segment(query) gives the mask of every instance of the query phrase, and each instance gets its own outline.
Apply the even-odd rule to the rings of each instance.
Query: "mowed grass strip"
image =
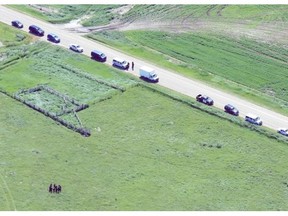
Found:
[[[0,170],[8,185],[17,210],[287,210],[287,152],[287,144],[275,141],[250,130],[236,126],[226,121],[197,110],[141,87],[134,87],[110,99],[97,104],[79,113],[79,117],[93,130],[90,138],[84,138],[61,126],[40,114],[5,96],[0,95],[1,104],[5,104],[0,112],[1,131],[1,151]],[[48,193],[47,188],[52,181],[63,186],[63,192],[58,195]],[[0,206],[1,210],[12,210],[5,206]]]
[[[278,45],[271,45],[250,40],[246,38],[236,39],[213,34],[203,33],[186,33],[178,34],[156,31],[130,31],[120,32],[114,31],[110,32],[105,32],[91,34],[87,37],[94,39],[141,58],[146,59],[171,70],[192,78],[198,79],[209,83],[212,85],[241,96],[275,110],[284,114],[288,114],[288,103],[287,84],[285,81],[286,74],[288,67],[286,60],[288,55],[285,47]]]

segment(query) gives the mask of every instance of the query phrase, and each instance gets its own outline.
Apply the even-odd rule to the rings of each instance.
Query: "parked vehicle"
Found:
[[[237,108],[230,104],[228,104],[224,106],[224,108],[225,112],[226,112],[233,115],[238,116],[239,114],[239,110]]]
[[[140,78],[153,82],[158,82],[159,80],[159,78],[155,72],[155,70],[145,66],[141,67],[139,70]]]
[[[207,105],[212,106],[214,103],[214,101],[209,97],[205,95],[200,94],[198,95],[197,95],[196,99],[197,101]]]
[[[106,55],[102,52],[97,50],[93,50],[91,53],[91,58],[101,62],[105,62],[107,58]]]
[[[279,133],[285,136],[288,136],[288,129],[286,128],[280,128],[276,131]]]
[[[255,124],[261,126],[263,123],[261,119],[259,119],[261,118],[257,116],[249,113],[249,115],[248,113],[245,117],[245,121],[249,122],[253,124]]]
[[[48,40],[55,43],[60,43],[60,38],[56,35],[52,33],[49,33],[47,36],[47,40]]]
[[[39,27],[35,25],[31,25],[30,27],[29,25],[29,29],[30,33],[34,34],[38,36],[44,36],[44,30],[43,30]]]
[[[112,64],[113,66],[126,70],[130,69],[129,68],[129,62],[126,61],[119,58],[114,58]]]
[[[11,22],[12,26],[19,28],[23,28],[23,24],[21,22],[17,20],[14,20]]]
[[[70,49],[76,52],[82,53],[83,52],[83,48],[78,45],[74,44],[72,44],[69,46],[69,50]]]

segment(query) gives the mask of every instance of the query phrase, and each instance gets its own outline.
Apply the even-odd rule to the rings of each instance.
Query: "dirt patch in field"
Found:
[[[252,27],[250,27],[251,23],[249,21],[233,22],[225,22],[206,20],[196,20],[194,21],[186,21],[181,23],[165,22],[147,22],[141,21],[123,24],[118,26],[118,29],[114,23],[114,29],[122,30],[121,31],[145,29],[167,31],[176,33],[193,32],[210,32],[219,33],[237,38],[241,37],[245,37],[257,40],[258,41],[270,43],[280,43],[284,44],[288,42],[287,33],[288,35],[288,30],[285,23],[281,22],[265,23]],[[101,27],[96,30],[100,31]]]
[[[69,27],[71,31],[82,33],[87,33],[108,30],[117,30],[121,31],[134,30],[150,30],[165,31],[177,33],[192,32],[205,32],[218,33],[237,38],[241,37],[245,37],[259,41],[263,42],[272,43],[277,43],[284,44],[288,42],[287,34],[288,34],[287,24],[284,22],[273,22],[256,24],[251,21],[247,20],[233,21],[224,19],[220,21],[216,20],[206,19],[194,19],[188,16],[181,21],[170,21],[142,20],[138,20],[125,22],[117,21],[104,26],[86,27],[79,26],[79,23],[77,23],[73,26]],[[124,6],[113,10],[116,13],[124,13],[130,10],[132,6]],[[221,16],[221,11],[226,7],[224,6],[217,12],[218,16]],[[209,9],[208,11],[208,17],[209,15]]]

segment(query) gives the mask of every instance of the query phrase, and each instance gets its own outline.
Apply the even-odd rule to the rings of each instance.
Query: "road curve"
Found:
[[[105,64],[111,65],[113,57],[119,57],[130,62],[133,61],[135,64],[134,71],[129,70],[128,72],[134,75],[138,76],[138,71],[141,66],[147,66],[155,69],[159,77],[159,85],[163,86],[194,98],[200,93],[210,96],[214,101],[215,106],[221,109],[228,103],[235,105],[239,109],[241,118],[243,117],[248,113],[252,113],[259,116],[263,121],[263,125],[275,130],[281,127],[288,128],[288,117],[275,112],[239,98],[234,95],[229,94],[216,89],[197,81],[189,79],[180,75],[154,65],[148,62],[128,55],[121,52],[85,38],[78,34],[70,32],[59,25],[54,25],[37,19],[16,11],[10,9],[0,4],[0,21],[10,25],[12,20],[17,19],[24,24],[24,31],[29,32],[28,27],[33,24],[34,24],[42,28],[45,32],[45,36],[39,39],[46,41],[46,35],[49,33],[55,33],[61,38],[61,42],[59,45],[68,48],[69,44],[75,43],[78,44],[84,48],[84,55],[90,56],[91,50],[96,49],[100,50],[105,53],[107,57],[107,61]]]

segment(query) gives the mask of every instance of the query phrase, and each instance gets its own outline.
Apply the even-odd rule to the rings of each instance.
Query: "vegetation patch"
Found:
[[[32,41],[32,36],[18,29],[14,28],[12,28],[8,25],[0,22],[0,39],[2,45],[4,45],[0,47],[0,51],[3,50],[4,47],[12,47],[24,44],[27,44]]]

